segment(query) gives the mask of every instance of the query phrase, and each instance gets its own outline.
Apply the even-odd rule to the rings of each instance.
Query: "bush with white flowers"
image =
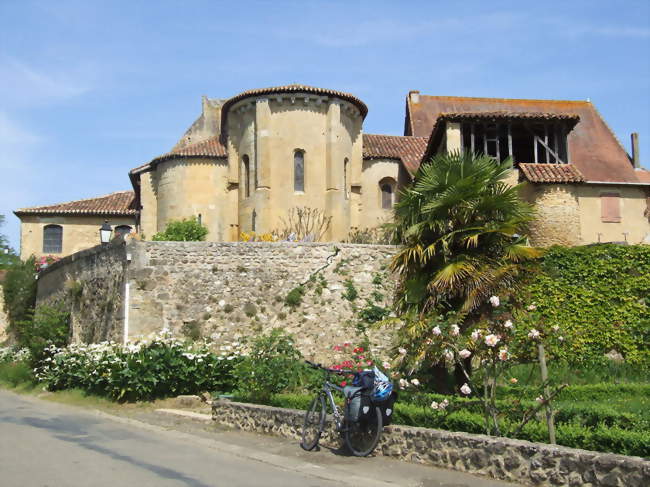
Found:
[[[34,370],[36,378],[50,390],[78,388],[90,393],[108,397],[114,400],[125,401],[148,400],[184,394],[192,394],[208,391],[231,391],[235,384],[233,369],[242,356],[241,347],[238,343],[223,343],[220,347],[208,341],[191,344],[187,344],[175,338],[168,329],[145,339],[124,345],[108,342],[87,345],[83,344],[73,344],[63,348],[51,346],[45,350],[45,357],[39,366]]]

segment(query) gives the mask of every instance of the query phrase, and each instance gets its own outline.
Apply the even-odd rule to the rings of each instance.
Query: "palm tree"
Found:
[[[519,197],[520,185],[511,185],[505,182],[513,165],[510,159],[500,162],[489,156],[456,152],[448,154],[440,154],[421,166],[415,178],[415,183],[404,191],[395,210],[396,227],[404,248],[393,258],[392,267],[400,276],[397,305],[402,312],[415,311],[422,315],[430,311],[454,311],[463,316],[473,313],[493,295],[512,285],[519,269],[518,262],[539,256],[540,251],[526,244],[525,230],[533,216],[533,208]]]

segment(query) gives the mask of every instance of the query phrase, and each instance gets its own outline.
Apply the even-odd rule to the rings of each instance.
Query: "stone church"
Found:
[[[406,97],[404,136],[365,134],[362,125],[369,108],[353,94],[302,85],[291,85],[246,91],[228,99],[202,98],[202,113],[170,151],[128,172],[133,190],[77,201],[15,210],[21,221],[21,256],[50,254],[64,256],[97,244],[99,226],[107,219],[116,233],[138,232],[147,238],[163,230],[170,221],[195,216],[209,229],[209,241],[237,241],[242,232],[270,233],[279,228],[290,209],[297,207],[319,209],[331,222],[323,241],[345,241],[353,230],[374,228],[389,220],[400,190],[413,180],[421,163],[442,151],[469,150],[501,159],[513,157],[512,182],[529,181],[522,195],[537,206],[537,219],[532,231],[533,245],[576,245],[597,242],[649,242],[650,172],[640,168],[636,138],[633,133],[633,153],[630,157],[591,102],[428,96],[412,90]]]

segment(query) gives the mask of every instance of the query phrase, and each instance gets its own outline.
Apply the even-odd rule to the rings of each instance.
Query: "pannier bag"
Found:
[[[382,422],[383,426],[389,426],[392,422],[394,407],[394,405],[397,399],[397,393],[393,390],[387,399],[378,403],[373,401],[373,406],[379,407],[382,415]]]
[[[369,392],[360,387],[345,386],[344,389],[345,396],[348,403],[348,408],[349,420],[354,422],[366,420],[373,412],[374,406]]]

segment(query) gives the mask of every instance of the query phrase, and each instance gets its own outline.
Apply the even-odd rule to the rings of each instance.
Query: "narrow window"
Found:
[[[296,150],[294,153],[294,192],[304,192],[304,152],[300,150]]]
[[[250,166],[249,159],[248,155],[244,155],[242,159],[241,183],[244,197],[247,198],[250,196]]]
[[[256,226],[257,214],[255,210],[253,210],[252,215],[252,232],[255,232],[256,230]]]
[[[394,197],[396,184],[394,179],[390,178],[383,178],[379,183],[381,198],[381,209],[392,209],[394,202]]]
[[[62,253],[62,226],[58,225],[48,225],[44,227],[43,236],[43,253]]]
[[[602,193],[600,198],[601,200],[601,222],[621,222],[620,203],[620,195],[617,193]]]
[[[344,195],[345,199],[349,199],[348,183],[349,179],[349,162],[348,158],[345,158],[344,161],[343,181],[343,185]]]
[[[121,237],[122,238],[130,233],[131,233],[132,227],[128,225],[120,225],[115,228],[115,237],[119,238]]]

